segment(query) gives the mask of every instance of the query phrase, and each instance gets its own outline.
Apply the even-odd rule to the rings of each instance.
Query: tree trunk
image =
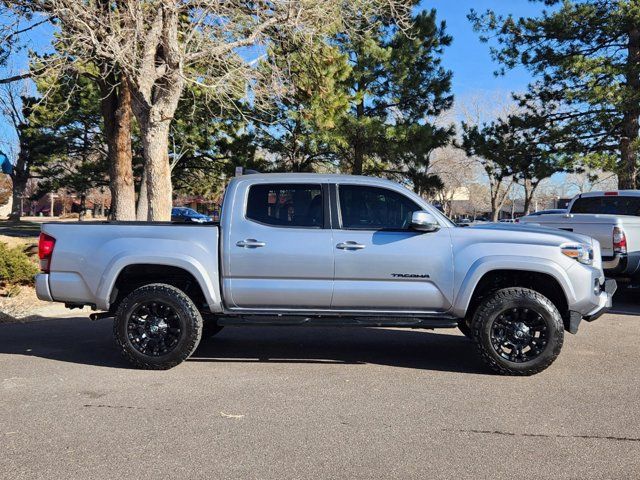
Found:
[[[499,218],[500,209],[497,206],[496,198],[492,196],[491,201],[491,221],[493,222],[497,222]]]
[[[22,201],[26,187],[30,174],[30,170],[28,164],[28,156],[22,144],[21,147],[16,164],[14,167],[13,172],[10,176],[13,184],[12,191],[12,210],[8,220],[17,222],[20,221],[22,214]]]
[[[22,200],[25,191],[28,178],[21,175],[12,175],[13,186],[12,193],[12,208],[11,212],[9,216],[9,220],[17,222],[20,221],[22,214]]]
[[[148,206],[147,189],[146,170],[144,168],[140,184],[136,214],[136,219],[139,221],[146,221],[148,216]]]
[[[79,216],[78,219],[80,222],[84,221],[86,214],[86,194],[82,193],[80,196]]]
[[[627,94],[631,99],[627,101],[624,111],[622,123],[622,135],[620,141],[621,162],[618,169],[619,189],[636,189],[638,171],[636,145],[640,129],[639,125],[640,107],[635,97],[640,89],[640,73],[639,69],[640,61],[640,29],[632,28],[629,32],[626,81],[629,92]]]
[[[148,208],[147,221],[169,221],[171,216],[172,200],[172,194],[171,171],[168,153],[168,140],[170,124],[169,120],[162,119],[158,121],[150,120],[145,124],[141,124],[142,143],[144,153]]]
[[[356,129],[356,136],[354,140],[353,148],[354,156],[354,160],[352,170],[352,175],[362,175],[363,171],[364,156],[363,147],[363,142],[360,122],[364,115],[364,101],[361,101],[356,107],[356,115],[358,122]]]
[[[135,207],[135,194],[132,164],[131,129],[131,97],[129,88],[125,78],[121,76],[119,86],[115,86],[115,75],[109,75],[107,80],[100,83],[102,98],[102,113],[104,122],[108,153],[110,177],[111,205],[110,218],[116,220],[135,220],[136,216]]]
[[[523,215],[529,215],[531,212],[531,206],[537,188],[540,182],[530,182],[528,187],[525,187],[524,206],[524,210]]]

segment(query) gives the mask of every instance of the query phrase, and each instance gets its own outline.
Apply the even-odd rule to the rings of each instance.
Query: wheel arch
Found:
[[[186,293],[207,305],[209,310],[216,312],[221,310],[221,300],[219,292],[219,288],[216,284],[218,276],[215,271],[215,280],[211,278],[202,266],[193,258],[176,255],[172,257],[140,257],[134,258],[126,256],[114,259],[103,276],[103,280],[98,288],[97,298],[103,303],[97,307],[107,310],[112,310],[116,303],[122,299],[122,293],[132,286],[139,286],[151,283],[164,283],[192,291]],[[185,282],[190,283],[187,287]]]
[[[476,261],[469,270],[460,286],[459,292],[454,303],[453,313],[463,319],[477,307],[482,295],[500,288],[515,287],[523,287],[535,290],[549,298],[556,306],[563,317],[568,316],[568,308],[575,300],[575,293],[565,271],[555,263],[547,259],[520,257],[502,257],[498,258],[486,258]]]

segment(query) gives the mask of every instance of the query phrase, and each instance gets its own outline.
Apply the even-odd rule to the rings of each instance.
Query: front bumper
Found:
[[[617,282],[613,279],[606,279],[604,283],[601,287],[598,306],[586,314],[580,314],[582,313],[570,310],[568,331],[574,334],[577,332],[580,321],[584,319],[589,322],[593,321],[599,318],[611,308],[613,296],[617,288]]]

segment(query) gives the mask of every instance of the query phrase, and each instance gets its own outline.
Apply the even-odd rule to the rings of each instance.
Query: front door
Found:
[[[338,185],[339,225],[334,231],[335,267],[335,278],[332,308],[350,310],[409,311],[446,311],[450,306],[453,266],[449,228],[443,228],[434,232],[422,233],[410,229],[411,212],[422,209],[413,200],[397,191],[379,187],[355,185]]]
[[[325,187],[319,184],[272,183],[251,185],[247,191],[239,192],[244,202],[245,214],[235,217],[225,240],[224,279],[223,286],[225,299],[229,308],[264,309],[330,309],[333,282],[334,258],[332,235],[327,216]]]

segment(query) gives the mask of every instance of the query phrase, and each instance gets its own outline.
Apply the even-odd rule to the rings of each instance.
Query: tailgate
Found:
[[[527,220],[527,223],[538,223],[546,227],[556,228],[575,233],[586,235],[595,239],[600,243],[602,257],[608,257],[613,256],[613,229],[616,224],[615,220],[605,216],[586,214],[575,214],[571,215],[563,214],[552,214],[541,216],[535,220]]]

